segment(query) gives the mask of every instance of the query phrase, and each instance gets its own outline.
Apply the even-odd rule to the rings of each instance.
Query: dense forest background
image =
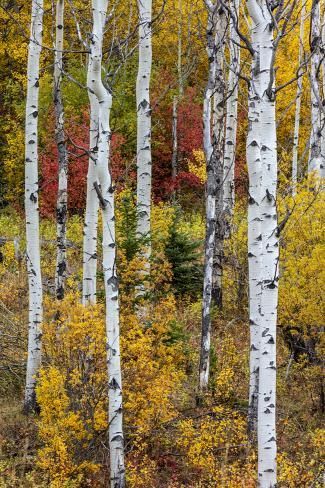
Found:
[[[242,43],[238,98],[238,120],[234,178],[235,202],[230,231],[223,241],[222,302],[211,307],[212,329],[209,386],[199,399],[197,394],[200,355],[206,226],[206,166],[202,118],[209,68],[206,46],[207,9],[203,0],[153,1],[152,26],[153,55],[150,90],[152,125],[152,185],[150,274],[147,268],[146,244],[137,234],[137,126],[136,82],[138,69],[138,8],[136,0],[111,1],[103,45],[103,73],[112,93],[110,164],[115,191],[115,213],[117,252],[116,265],[119,281],[120,327],[126,478],[128,487],[256,487],[257,455],[256,442],[247,433],[250,337],[247,207],[250,199],[245,142],[248,131],[248,81],[251,71],[251,54]],[[65,111],[65,136],[68,158],[67,274],[64,300],[56,300],[55,283],[57,243],[56,216],[58,185],[58,156],[53,86],[55,27],[55,1],[44,1],[44,8],[38,119],[40,236],[44,314],[42,337],[43,355],[36,390],[38,411],[26,416],[22,412],[28,345],[28,280],[26,261],[24,186],[25,118],[28,46],[30,39],[31,2],[20,0],[0,0],[0,345],[0,487],[100,487],[109,485],[109,461],[104,272],[102,264],[102,230],[98,233],[97,304],[81,305],[83,264],[82,252],[89,157],[89,103],[87,87],[88,44],[92,29],[91,5],[88,1],[66,0],[65,15],[62,89]],[[325,396],[322,363],[324,355],[324,193],[318,172],[308,172],[309,144],[312,129],[310,67],[311,1],[304,6],[305,24],[303,40],[300,36],[302,5],[296,3],[286,32],[277,48],[275,66],[276,87],[276,114],[278,173],[278,191],[276,201],[280,230],[279,292],[277,326],[277,411],[278,487],[322,487],[323,483]],[[298,184],[293,192],[292,161],[297,94],[297,74],[301,45],[306,62],[298,78],[302,83],[299,141]],[[240,5],[240,31],[249,36],[246,5]],[[227,40],[224,53],[224,80],[228,76],[231,51]],[[319,74],[325,69],[323,44]],[[322,24],[324,30],[324,3],[320,3]],[[176,137],[177,172],[173,164]],[[177,101],[177,132],[175,137],[175,106]]]

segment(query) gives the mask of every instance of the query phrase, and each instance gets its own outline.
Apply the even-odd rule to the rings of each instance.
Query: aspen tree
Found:
[[[56,142],[58,150],[58,191],[56,212],[57,224],[57,255],[55,285],[56,295],[58,299],[63,299],[65,291],[65,286],[67,266],[66,239],[67,211],[67,205],[68,191],[67,187],[68,179],[68,159],[64,128],[64,108],[61,89],[63,65],[64,22],[64,0],[57,0],[56,7],[56,28],[55,51],[54,74],[54,101],[56,129]]]
[[[260,38],[262,26],[256,22],[251,26],[251,42],[253,50],[253,56],[249,91],[248,112],[248,131],[246,143],[246,153],[249,182],[248,209],[248,269],[249,303],[250,345],[250,368],[249,391],[248,422],[248,433],[252,442],[257,431],[257,415],[259,372],[259,354],[260,344],[259,335],[261,327],[262,314],[261,307],[261,259],[262,251],[260,210],[261,206],[261,179],[262,175],[260,129],[260,72],[259,68],[260,58]]]
[[[182,0],[178,0],[178,39],[177,48],[178,46],[177,54],[178,52],[177,60],[178,82],[178,95],[174,96],[173,103],[172,131],[172,139],[173,143],[172,150],[172,180],[175,186],[178,170],[178,107],[179,103],[183,96],[184,92],[183,84],[182,61]],[[175,196],[175,190],[174,193]]]
[[[209,63],[209,71],[203,106],[203,140],[207,171],[206,196],[206,230],[205,243],[204,268],[201,345],[199,373],[199,391],[202,392],[208,387],[211,337],[211,305],[213,289],[213,273],[216,226],[216,201],[217,193],[222,186],[222,153],[220,145],[222,130],[218,130],[214,125],[213,136],[211,128],[212,101],[218,85],[218,94],[223,93],[223,77],[220,56],[224,40],[224,32],[217,29],[217,26],[222,28],[224,14],[218,3],[214,4],[208,0],[205,3],[208,14],[208,20],[206,33],[207,39],[207,51]],[[218,101],[216,107],[220,108]]]
[[[234,182],[235,172],[235,161],[236,151],[237,129],[238,101],[238,95],[239,79],[238,75],[240,68],[240,41],[235,23],[235,19],[239,20],[239,0],[234,0],[233,8],[234,18],[230,19],[230,37],[229,41],[230,57],[230,63],[228,79],[227,94],[226,120],[225,137],[224,162],[223,197],[223,203],[225,230],[225,237],[230,235],[231,220],[233,215],[235,200],[235,186]]]
[[[297,180],[298,174],[298,160],[299,140],[300,122],[301,102],[303,87],[303,77],[299,76],[297,83],[296,103],[293,145],[292,172],[292,194],[296,195]],[[298,69],[301,67],[303,59],[304,49],[303,45],[304,39],[304,28],[306,11],[306,7],[305,0],[302,0],[302,4],[300,26],[299,46],[299,50]]]
[[[203,141],[207,170],[206,197],[206,227],[204,269],[203,297],[202,314],[201,349],[200,355],[199,378],[199,388],[200,392],[207,388],[209,376],[210,348],[211,344],[211,315],[210,311],[211,307],[212,278],[213,260],[213,254],[215,235],[216,190],[216,180],[215,167],[212,160],[213,148],[211,134],[211,111],[212,99],[215,87],[216,58],[215,32],[217,16],[217,7],[210,2],[206,2],[206,6],[208,14],[208,20],[206,33],[207,39],[207,52],[209,63],[209,70],[208,79],[203,104]]]
[[[151,254],[150,236],[151,220],[151,204],[152,166],[151,143],[151,118],[150,87],[152,60],[152,0],[138,0],[139,22],[139,60],[136,90],[137,116],[137,210],[138,214],[137,223],[137,232],[138,236],[148,239],[145,254],[148,261],[148,268]]]
[[[215,87],[213,101],[213,163],[216,168],[216,204],[215,227],[215,237],[213,257],[212,288],[212,301],[215,306],[222,310],[222,281],[223,269],[224,225],[223,199],[224,179],[224,160],[225,128],[226,90],[224,68],[224,55],[227,26],[227,18],[224,9],[219,5],[218,7],[216,29],[216,70]]]
[[[277,467],[276,454],[277,450],[276,435],[276,335],[278,292],[278,269],[279,253],[276,200],[277,178],[277,161],[274,74],[274,57],[276,48],[273,36],[273,19],[267,1],[249,0],[247,5],[252,22],[252,35],[256,29],[258,33],[259,57],[259,120],[256,132],[258,133],[261,165],[261,178],[259,186],[260,196],[259,214],[261,234],[262,252],[260,270],[260,280],[262,288],[261,301],[261,322],[259,326],[259,370],[258,393],[258,421],[257,426],[258,448],[258,483],[261,488],[275,488],[277,483]]]
[[[114,198],[114,189],[109,167],[109,154],[111,133],[110,128],[110,112],[112,104],[112,95],[102,80],[102,54],[104,29],[108,4],[108,0],[92,0],[93,18],[93,29],[91,37],[90,54],[90,59],[92,75],[88,89],[97,97],[99,109],[98,116],[98,153],[96,173],[97,179],[95,187],[102,211],[103,233],[103,265],[105,285],[106,305],[107,362],[108,366],[109,410],[109,435],[111,488],[125,488],[124,443],[122,409],[122,383],[120,357],[119,302],[119,287],[116,266],[116,248]]]
[[[324,161],[322,156],[321,143],[322,136],[321,123],[322,106],[320,84],[320,75],[322,59],[321,48],[322,41],[321,32],[320,7],[320,0],[313,0],[311,11],[310,39],[311,61],[311,72],[310,76],[311,92],[311,123],[310,150],[308,168],[309,173],[315,171],[320,175],[324,174]]]
[[[99,201],[95,190],[97,181],[96,168],[98,153],[99,108],[98,100],[92,90],[88,89],[88,94],[90,105],[90,137],[89,158],[87,180],[87,188],[86,205],[84,229],[83,248],[83,305],[96,303],[97,277],[97,247],[98,221]],[[88,62],[87,87],[91,86],[92,80],[94,76],[93,72],[94,66],[91,57]]]
[[[43,18],[43,0],[33,0],[32,5],[30,38],[28,50],[27,91],[25,129],[25,204],[26,226],[26,250],[29,292],[29,316],[28,349],[25,396],[24,410],[29,413],[36,409],[36,398],[35,391],[37,376],[41,361],[41,345],[42,331],[41,327],[43,311],[42,298],[42,284],[40,254],[39,217],[38,150],[38,126],[39,104],[39,80],[40,58],[42,46]]]

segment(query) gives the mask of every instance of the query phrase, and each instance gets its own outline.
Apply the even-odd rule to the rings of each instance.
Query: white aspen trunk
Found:
[[[299,142],[300,120],[301,106],[301,102],[303,87],[303,78],[304,77],[300,76],[297,81],[296,105],[295,112],[295,120],[294,131],[293,146],[292,169],[292,193],[295,197],[296,194],[298,173],[298,160]],[[300,70],[302,64],[304,52],[303,42],[304,40],[304,25],[305,21],[306,7],[305,0],[302,0],[299,43],[299,50],[298,69]]]
[[[208,12],[207,37],[207,51],[209,63],[209,72],[207,85],[203,105],[203,140],[207,169],[206,198],[206,231],[205,244],[204,267],[203,299],[202,310],[202,320],[201,343],[199,373],[199,392],[201,393],[208,387],[210,357],[211,331],[211,318],[210,311],[211,307],[212,289],[213,255],[215,235],[216,194],[216,181],[215,166],[213,163],[213,148],[211,134],[211,111],[212,99],[215,87],[216,61],[215,31],[216,27],[216,7],[209,8],[207,5]]]
[[[56,125],[56,142],[58,150],[58,191],[56,212],[57,226],[57,254],[55,284],[56,296],[59,300],[64,299],[67,267],[66,236],[67,216],[67,205],[68,191],[67,187],[68,179],[68,160],[67,149],[64,130],[64,107],[62,97],[61,87],[63,67],[64,24],[64,0],[57,0],[56,9],[56,30],[55,51],[54,74],[54,101]]]
[[[308,167],[308,172],[310,173],[314,171],[320,175],[324,170],[324,161],[322,160],[321,141],[321,112],[322,114],[321,99],[320,82],[319,78],[321,61],[321,33],[320,10],[320,0],[313,0],[311,12],[311,30],[310,34],[311,62],[311,72],[310,76],[311,90],[311,125],[310,148]]]
[[[237,128],[238,100],[238,93],[239,79],[237,74],[240,69],[240,47],[239,49],[240,40],[233,19],[230,19],[230,65],[228,79],[228,86],[226,116],[225,143],[224,162],[223,197],[223,203],[225,226],[225,237],[230,236],[231,230],[231,221],[233,216],[235,200],[235,162],[236,150]],[[233,7],[236,18],[239,18],[239,0],[234,0],[234,5]]]
[[[151,115],[150,92],[150,86],[152,62],[152,0],[138,0],[139,22],[139,61],[136,92],[137,114],[137,210],[138,214],[137,227],[137,232],[138,236],[148,239],[145,248],[145,255],[148,262],[148,272],[151,253],[150,237],[151,221],[151,202],[152,170],[151,139]]]
[[[96,170],[96,166],[98,154],[98,141],[99,119],[99,106],[97,98],[92,91],[88,89],[88,93],[90,104],[90,141],[89,148],[90,154],[88,167],[86,204],[83,245],[83,289],[82,296],[84,305],[96,303],[97,281],[97,246],[99,201],[96,193],[95,186],[97,182]],[[89,56],[88,66],[87,86],[90,87],[93,79],[93,62]]]
[[[119,305],[119,289],[116,266],[115,214],[114,207],[114,189],[109,167],[109,151],[111,133],[110,128],[110,112],[112,104],[112,96],[101,80],[103,34],[108,4],[108,0],[93,0],[92,4],[93,10],[93,29],[91,43],[92,78],[89,88],[97,96],[99,107],[99,118],[97,175],[98,181],[95,186],[102,210],[103,230],[103,265],[105,285],[106,301],[107,361],[108,365],[109,409],[109,436],[110,458],[110,470],[111,488],[125,488],[124,444],[122,406],[122,382],[120,352]]]
[[[179,0],[178,5],[179,12],[178,13],[179,17],[178,22],[178,59],[177,63],[178,77],[178,96],[175,96],[173,101],[172,130],[172,140],[173,144],[172,153],[172,180],[174,185],[175,185],[178,172],[178,105],[183,96],[183,88],[182,65],[182,0]],[[173,195],[175,200],[176,195],[176,191],[174,189]]]
[[[258,27],[260,34],[259,54],[260,98],[260,119],[259,126],[261,165],[262,173],[260,187],[261,204],[260,208],[262,251],[260,278],[262,285],[261,308],[262,315],[259,336],[259,350],[258,422],[257,428],[258,446],[258,483],[261,488],[275,488],[277,483],[276,402],[276,331],[277,319],[279,251],[276,200],[277,180],[277,160],[275,99],[273,83],[274,76],[272,63],[274,46],[273,37],[272,18],[266,0],[258,3],[253,0],[247,5],[254,25]]]
[[[216,72],[213,117],[213,163],[215,167],[216,183],[216,204],[215,227],[215,235],[213,265],[212,288],[212,299],[213,303],[220,311],[222,308],[222,288],[224,233],[224,216],[223,209],[224,165],[225,123],[225,108],[226,88],[224,80],[224,51],[227,26],[227,19],[224,10],[218,5],[216,32]]]
[[[323,108],[321,116],[321,148],[322,160],[323,164],[321,170],[321,177],[324,178],[325,176],[325,110],[325,105],[324,107],[325,99],[325,64],[324,55],[323,53],[322,66],[322,98]],[[322,23],[322,49],[324,54],[325,46],[325,14],[324,12]]]
[[[248,130],[246,146],[246,152],[249,181],[248,216],[248,260],[249,282],[249,313],[250,335],[250,369],[249,392],[248,421],[248,432],[251,443],[255,442],[257,427],[258,386],[259,378],[259,356],[260,342],[259,338],[262,317],[261,306],[261,259],[262,251],[261,228],[261,185],[262,169],[261,165],[260,118],[260,72],[259,68],[260,60],[260,25],[255,23],[252,27],[251,34],[251,43],[254,50],[254,57],[252,63],[248,110]]]
[[[172,180],[174,185],[175,185],[178,171],[178,99],[175,95],[173,102],[172,128],[172,140],[173,144],[172,157]],[[174,197],[175,195],[175,189],[174,191]]]
[[[28,52],[27,91],[25,129],[25,203],[26,225],[26,247],[29,295],[29,317],[28,350],[24,408],[27,414],[33,411],[37,408],[35,390],[36,382],[41,360],[41,343],[42,331],[41,327],[43,311],[42,306],[42,284],[40,254],[39,217],[38,152],[38,125],[39,103],[39,73],[43,26],[43,0],[33,0],[32,5],[30,38]]]

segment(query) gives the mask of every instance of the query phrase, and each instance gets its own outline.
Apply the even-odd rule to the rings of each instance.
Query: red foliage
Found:
[[[66,124],[66,132],[69,140],[68,144],[69,158],[68,191],[68,206],[70,213],[82,213],[85,207],[86,193],[86,182],[88,167],[88,156],[86,152],[89,148],[89,116],[85,110],[81,117],[71,118]],[[49,126],[48,139],[49,139],[41,156],[41,164],[42,176],[40,188],[41,194],[41,203],[40,207],[41,215],[48,217],[53,216],[55,213],[58,185],[57,177],[58,173],[58,154],[56,145],[54,142],[54,127]],[[112,174],[115,181],[120,178],[124,170],[121,152],[121,148],[124,142],[124,137],[119,134],[114,134],[112,138],[111,147]],[[53,116],[48,119],[53,121]]]
[[[197,100],[197,93],[195,88],[189,86],[186,90],[183,98],[178,107],[178,166],[179,174],[176,182],[172,182],[171,173],[172,147],[172,107],[169,99],[155,106],[159,99],[159,95],[154,95],[152,104],[154,108],[153,117],[153,191],[154,195],[157,200],[168,198],[174,190],[181,187],[183,182],[188,187],[193,187],[197,188],[198,180],[187,172],[187,160],[191,160],[193,150],[202,147],[203,134],[202,127],[202,106]],[[164,87],[168,85],[168,75],[163,73],[159,78]],[[162,86],[158,86],[155,91],[159,94],[163,91]]]

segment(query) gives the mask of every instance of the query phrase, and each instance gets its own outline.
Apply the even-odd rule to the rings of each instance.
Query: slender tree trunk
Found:
[[[97,250],[98,228],[98,222],[99,200],[96,191],[96,186],[98,182],[97,177],[98,144],[99,132],[99,105],[98,100],[92,88],[92,81],[95,76],[93,59],[89,55],[88,64],[87,82],[90,107],[90,126],[89,159],[87,179],[87,190],[83,246],[83,305],[96,304],[97,282]]]
[[[97,176],[98,180],[95,184],[95,188],[102,210],[103,232],[103,264],[106,298],[107,357],[109,381],[109,433],[111,488],[125,488],[124,444],[122,409],[122,384],[119,340],[120,336],[119,321],[119,289],[116,266],[115,216],[114,207],[114,189],[109,167],[109,150],[111,133],[110,128],[110,113],[112,102],[112,96],[103,83],[101,71],[102,65],[102,56],[103,34],[108,4],[107,0],[93,0],[92,4],[93,10],[93,27],[91,48],[92,78],[88,88],[97,98],[99,106],[98,143]]]
[[[228,79],[227,104],[226,115],[225,143],[224,162],[223,195],[223,202],[225,229],[225,237],[229,237],[231,233],[231,224],[234,210],[235,200],[235,161],[236,151],[237,129],[238,99],[238,93],[239,79],[238,75],[240,68],[240,49],[239,47],[240,41],[234,21],[231,18],[230,23],[230,65]],[[239,18],[239,0],[235,0],[233,8],[236,18]]]
[[[151,252],[150,238],[151,218],[151,202],[152,170],[151,139],[151,116],[150,93],[150,87],[152,60],[152,0],[138,0],[139,20],[139,63],[136,92],[137,106],[137,208],[138,212],[137,231],[138,236],[147,238],[148,242],[146,248],[145,254],[148,261],[148,269]]]
[[[178,105],[183,96],[183,86],[182,63],[182,0],[179,0],[178,5],[178,13],[179,17],[178,22],[178,59],[177,63],[178,77],[178,96],[175,96],[173,102],[173,110],[172,133],[173,148],[172,153],[172,180],[175,187],[178,170]],[[175,189],[173,193],[175,198],[176,194]]]
[[[56,214],[57,220],[57,257],[55,282],[56,296],[59,300],[63,299],[65,293],[65,289],[67,265],[66,238],[67,210],[67,188],[68,160],[67,149],[64,130],[64,107],[62,97],[61,87],[63,66],[64,21],[64,0],[57,0],[56,9],[56,30],[55,53],[54,76],[54,99],[56,126],[56,142],[58,150],[58,158],[59,162],[58,171],[58,190]]]
[[[175,190],[176,180],[178,172],[178,98],[179,97],[175,96],[173,102],[173,107],[172,130],[172,140],[173,144],[172,157],[172,179],[174,187],[173,193],[175,198]]]
[[[206,229],[204,263],[204,272],[203,295],[201,344],[199,374],[199,392],[201,393],[208,387],[210,356],[211,330],[211,311],[213,256],[215,233],[216,195],[216,169],[214,164],[212,138],[211,137],[211,111],[212,99],[215,87],[216,65],[216,53],[215,34],[217,13],[215,7],[211,9],[207,7],[208,8],[207,41],[207,51],[209,63],[209,72],[207,85],[203,105],[203,140],[207,169],[206,198]]]
[[[219,7],[217,16],[216,35],[216,73],[214,98],[213,129],[213,154],[214,164],[216,168],[216,198],[215,235],[213,263],[212,288],[212,303],[221,310],[222,308],[222,287],[223,265],[224,241],[224,231],[225,227],[224,223],[223,200],[224,176],[224,165],[225,125],[225,113],[226,103],[225,105],[226,91],[224,69],[224,50],[227,27],[227,19],[224,11]]]
[[[42,332],[41,327],[43,310],[42,309],[42,284],[40,254],[39,217],[38,152],[38,125],[39,103],[39,72],[43,25],[43,0],[32,0],[32,7],[30,40],[28,52],[27,91],[25,131],[25,203],[26,225],[26,247],[29,293],[29,323],[27,367],[24,410],[29,413],[36,409],[36,400],[35,389],[37,377],[41,361],[41,342]]]
[[[260,190],[261,201],[260,210],[262,249],[261,271],[260,278],[262,285],[261,307],[262,315],[259,337],[259,347],[260,351],[259,362],[258,414],[258,480],[261,488],[275,488],[277,483],[277,464],[276,457],[277,453],[276,432],[276,336],[278,293],[278,276],[279,252],[276,199],[277,183],[277,148],[275,99],[273,82],[274,76],[272,63],[274,51],[272,18],[266,1],[263,1],[258,10],[254,8],[253,21],[260,26],[260,55],[259,59],[260,79],[260,148],[262,171]]]
[[[248,213],[248,259],[249,281],[249,313],[250,335],[250,370],[249,393],[248,422],[248,432],[251,443],[255,442],[257,430],[257,415],[259,372],[259,356],[260,342],[259,337],[262,317],[261,304],[261,266],[262,244],[260,207],[261,209],[261,179],[262,175],[261,158],[260,123],[260,72],[259,68],[260,60],[260,26],[256,24],[252,26],[251,41],[255,54],[252,62],[251,79],[249,92],[248,121],[248,131],[246,149],[249,184]]]
[[[295,122],[294,129],[293,148],[292,171],[292,193],[295,197],[296,194],[298,173],[298,162],[299,140],[300,122],[301,106],[301,102],[303,87],[303,78],[304,77],[300,76],[297,81],[296,107],[295,112]],[[303,60],[304,50],[303,44],[304,40],[304,25],[305,21],[306,7],[305,0],[302,0],[301,18],[300,25],[299,52],[298,69],[300,69]]]
[[[315,171],[320,175],[324,170],[324,162],[322,158],[321,143],[321,119],[322,107],[320,85],[320,70],[322,58],[321,49],[321,33],[320,10],[320,0],[313,0],[311,14],[311,18],[310,47],[312,56],[311,57],[311,73],[310,77],[311,87],[311,125],[310,150],[308,168],[309,173]]]
[[[322,99],[323,109],[321,115],[321,150],[323,166],[321,169],[321,177],[324,178],[325,176],[325,62],[324,58],[325,44],[325,14],[324,12],[322,23],[322,48],[323,52],[322,67]]]

